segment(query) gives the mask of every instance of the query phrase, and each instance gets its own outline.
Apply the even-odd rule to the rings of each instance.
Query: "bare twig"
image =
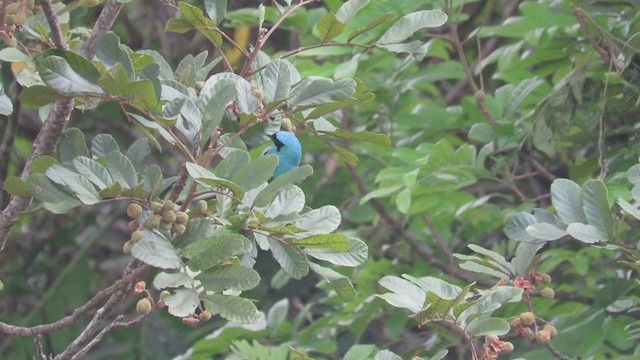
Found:
[[[113,0],[108,0],[105,4],[95,24],[89,37],[85,42],[81,50],[81,54],[88,59],[92,60],[96,53],[96,47],[98,39],[112,28],[114,22],[123,6],[123,3]]]
[[[574,17],[578,20],[580,27],[584,34],[586,39],[590,42],[592,46],[605,64],[611,64],[611,57],[607,51],[600,46],[593,36],[587,25],[583,16],[584,11],[580,7],[573,10]],[[617,69],[618,71],[621,69]]]
[[[56,12],[52,5],[51,0],[41,0],[42,7],[46,18],[51,30],[51,39],[53,43],[57,48],[62,49],[68,49],[67,44],[62,32]]]

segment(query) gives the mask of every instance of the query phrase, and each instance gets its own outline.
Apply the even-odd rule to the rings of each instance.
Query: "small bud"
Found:
[[[208,205],[206,201],[204,200],[199,200],[197,203],[197,213],[202,214],[206,213],[208,209]]]
[[[0,292],[3,291],[4,287],[4,284],[1,280],[0,282]]]
[[[162,221],[159,227],[161,230],[168,231],[171,229],[172,225],[172,223],[164,221]]]
[[[212,315],[212,314],[210,311],[206,310],[199,314],[198,319],[201,321],[207,321],[211,319]]]
[[[539,343],[546,343],[550,341],[551,337],[550,333],[548,331],[544,330],[540,330],[536,335],[536,341]]]
[[[161,221],[161,217],[158,215],[152,215],[148,217],[145,222],[145,227],[148,229],[153,229],[159,226]]]
[[[123,244],[123,249],[122,249],[125,254],[130,254],[131,252],[131,250],[134,244],[130,241],[128,241]]]
[[[527,327],[525,328],[524,329],[524,337],[525,335],[528,339],[533,340],[536,336],[536,335],[531,328]]]
[[[174,206],[174,202],[171,200],[166,200],[163,205],[162,208],[162,210],[166,211],[171,210],[173,210]]]
[[[535,317],[533,313],[529,312],[524,312],[519,315],[519,318],[521,322],[524,326],[528,326],[532,325],[535,321]]]
[[[558,335],[556,334],[558,333],[556,327],[552,324],[549,323],[544,326],[543,330],[548,332],[550,334],[551,338],[552,338]]]
[[[546,287],[540,291],[541,296],[549,299],[553,299],[555,296],[555,292],[552,288]]]
[[[175,222],[177,222],[179,224],[186,224],[189,219],[189,215],[187,213],[183,212],[177,212]]]
[[[154,213],[158,213],[162,210],[163,206],[163,203],[157,202],[153,202],[150,207],[151,209]]]
[[[147,298],[142,298],[137,302],[136,309],[137,313],[141,315],[145,315],[151,312],[152,306],[151,301]]]
[[[184,317],[183,319],[182,317],[182,322],[187,325],[194,326],[198,324],[199,323],[199,319],[198,318],[190,317]]]
[[[542,274],[541,278],[541,282],[544,283],[550,283],[552,280],[550,276],[551,275],[549,275],[545,273],[546,274]]]
[[[264,97],[264,91],[261,89],[257,88],[252,90],[252,94],[258,99],[261,101],[263,101]]]
[[[135,220],[131,220],[128,224],[128,228],[133,231],[133,230],[137,230],[139,227],[139,225],[137,221]]]
[[[195,89],[198,93],[204,88],[205,82],[201,81],[199,81],[195,83]]]
[[[485,344],[491,344],[495,342],[499,341],[499,340],[498,336],[492,334],[490,335],[485,336]]]
[[[185,231],[186,230],[186,226],[182,224],[180,224],[174,223],[172,228],[174,233],[178,235],[182,235]]]
[[[127,209],[127,214],[130,218],[134,218],[135,219],[143,210],[141,206],[139,204],[135,203],[130,203]]]
[[[20,11],[14,15],[14,21],[15,25],[20,25],[20,26],[25,24],[27,17],[26,11],[24,9],[20,9],[22,10]]]
[[[143,239],[144,233],[144,232],[140,230],[136,230],[131,234],[130,241],[134,244],[138,242]]]
[[[512,319],[509,323],[511,328],[514,329],[518,328],[522,326],[522,323],[519,317]]]
[[[167,296],[171,294],[169,291],[165,290],[164,290],[160,293],[159,297],[161,301],[165,301],[164,300],[166,297]]]
[[[162,220],[166,222],[173,223],[176,219],[176,215],[175,211],[171,210],[163,212],[162,216]]]
[[[144,281],[141,281],[137,282],[134,288],[134,293],[137,295],[139,295],[143,293],[146,289],[146,284]]]
[[[503,349],[501,353],[506,354],[511,353],[514,349],[514,345],[510,342],[503,342]]]

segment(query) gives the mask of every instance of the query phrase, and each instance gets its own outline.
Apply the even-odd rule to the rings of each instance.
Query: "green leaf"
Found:
[[[488,318],[484,319],[479,319],[475,322],[470,325],[469,334],[475,337],[482,336],[491,335],[495,335],[499,336],[508,333],[510,329],[509,323],[501,318]]]
[[[538,250],[542,249],[543,244],[534,244],[521,242],[516,249],[515,256],[512,258],[511,263],[515,268],[515,275],[523,275],[527,274],[530,265]]]
[[[189,267],[194,271],[201,270],[205,270],[219,264],[228,259],[241,255],[250,251],[252,247],[251,242],[245,237],[239,234],[225,233],[223,234],[214,234],[213,236],[195,242],[187,246],[183,250],[183,255],[190,259],[188,263]]]
[[[229,149],[230,151],[225,154],[223,160],[219,162],[213,171],[214,174],[220,178],[229,179],[236,177],[241,177],[244,175],[240,172],[250,163],[251,159],[249,153],[243,150],[237,149]]]
[[[289,107],[300,106],[310,106],[317,105],[345,99],[354,95],[356,91],[356,82],[352,79],[341,79],[334,81],[328,78],[314,76],[310,76],[303,79],[291,89],[292,96],[289,102]]]
[[[423,43],[417,40],[408,43],[390,44],[376,44],[378,48],[384,49],[384,50],[397,53],[407,53],[415,57],[418,61],[422,61],[426,55],[428,51],[429,47],[429,43]]]
[[[113,180],[119,182],[123,189],[131,189],[138,185],[138,181],[135,169],[130,160],[121,153],[117,151],[110,151],[105,156],[105,164],[108,172]]]
[[[89,156],[89,151],[86,146],[85,142],[84,135],[78,128],[71,128],[62,134],[58,148],[60,160],[64,166],[72,168],[73,166],[72,160],[78,156]]]
[[[361,205],[372,199],[390,196],[391,195],[397,192],[404,186],[400,185],[393,185],[391,186],[378,189],[377,189],[365,195],[360,201],[360,205]]]
[[[477,123],[472,126],[469,131],[468,135],[471,140],[487,143],[495,140],[497,136],[496,132],[490,125],[485,122],[480,122],[482,123]]]
[[[146,79],[133,82],[128,85],[128,90],[133,96],[133,102],[141,108],[145,110],[154,111],[156,110],[159,104],[159,98],[158,94],[156,94],[154,85],[152,81]]]
[[[351,33],[348,38],[347,42],[350,42],[358,36],[367,32],[371,30],[388,21],[392,21],[396,18],[396,14],[391,12],[390,12],[378,17],[372,21],[366,26],[364,28],[358,29]]]
[[[346,24],[342,22],[337,19],[335,14],[329,12],[325,14],[323,18],[319,21],[317,25],[317,29],[319,33],[320,41],[324,43],[336,37],[342,33],[346,28]]]
[[[168,142],[172,145],[176,145],[176,141],[169,131],[168,131],[160,124],[154,121],[151,121],[139,115],[131,113],[128,113],[128,115],[141,125],[143,130],[146,130],[146,128],[157,130],[164,140]],[[157,146],[161,151],[161,148],[154,136],[147,132],[146,134],[150,141],[155,142]]]
[[[36,85],[30,87],[24,88],[20,94],[19,99],[22,105],[26,107],[32,108],[36,108],[41,107],[58,100],[66,98],[65,96],[60,94],[55,90],[47,86]]]
[[[572,223],[567,227],[567,231],[571,236],[580,241],[585,243],[590,244],[598,242],[605,242],[610,239],[596,227],[592,225],[585,224],[579,223]]]
[[[584,212],[587,219],[587,223],[595,227],[609,240],[613,238],[613,217],[608,202],[607,188],[601,180],[591,179],[584,183],[582,187],[582,200]]]
[[[326,206],[306,212],[292,223],[296,227],[312,232],[321,233],[329,233],[335,231],[341,223],[342,219],[340,212],[335,206],[327,205]]]
[[[640,185],[640,164],[636,164],[627,170],[626,174],[629,181],[634,185]]]
[[[164,297],[163,302],[167,305],[169,314],[179,317],[185,317],[194,313],[199,304],[199,300],[198,293],[194,290],[190,288],[178,288],[171,294]]]
[[[242,189],[236,184],[231,181],[217,177],[217,176],[205,168],[197,164],[188,162],[186,165],[187,172],[198,182],[202,184],[211,186],[220,187],[228,189],[232,191],[236,197],[241,198],[244,193]]]
[[[27,184],[33,188],[34,197],[43,202],[44,208],[56,214],[64,214],[74,208],[82,205],[82,202],[75,197],[66,189],[57,185],[43,174],[39,174],[31,174],[27,179]]]
[[[196,28],[188,21],[183,19],[177,18],[169,18],[165,26],[165,32],[185,33]]]
[[[205,0],[204,3],[205,9],[210,18],[214,23],[219,24],[221,23],[225,16],[226,11],[227,7],[227,0]]]
[[[210,19],[204,16],[203,12],[198,8],[184,2],[179,2],[178,6],[185,20],[189,22],[201,33],[209,40],[217,45],[222,45],[222,39],[221,35],[213,30],[217,25]]]
[[[66,95],[75,96],[86,94],[104,94],[103,90],[97,85],[92,83],[74,71],[64,58],[57,56],[50,56],[37,60],[36,63],[39,73],[43,81],[49,86],[58,92]]]
[[[344,356],[342,360],[353,360],[370,359],[374,353],[377,349],[375,345],[354,344],[347,352]]]
[[[341,131],[329,132],[324,132],[320,132],[327,135],[345,139],[367,142],[387,147],[389,147],[392,145],[391,141],[386,135],[374,133],[366,131],[358,132],[345,132]]]
[[[259,274],[254,270],[239,264],[231,264],[217,266],[199,274],[196,279],[200,281],[202,285],[207,291],[220,292],[226,290],[243,291],[252,289],[258,285],[260,280]]]
[[[357,13],[357,12],[367,5],[369,2],[369,0],[348,0],[340,7],[336,14],[336,18],[341,22],[347,24]]]
[[[202,118],[201,135],[200,144],[202,145],[208,141],[213,133],[219,125],[222,119],[228,104],[236,99],[237,92],[236,89],[236,82],[231,79],[220,79],[210,88],[207,94],[210,97],[205,106]]]
[[[186,273],[182,272],[169,273],[163,272],[159,272],[155,277],[153,281],[153,285],[157,290],[161,290],[167,288],[186,287],[191,287],[194,283],[194,279]]]
[[[368,248],[365,243],[358,239],[350,237],[349,240],[349,250],[345,252],[343,251],[336,251],[332,249],[314,249],[308,248],[304,250],[304,253],[317,259],[329,262],[336,265],[351,267],[361,266],[367,260],[368,252]]]
[[[377,296],[381,298],[391,305],[396,307],[408,309],[416,313],[421,311],[425,302],[427,293],[421,288],[407,280],[394,276],[385,276],[377,282],[386,289],[393,293],[378,294]]]
[[[245,166],[232,177],[232,181],[238,184],[243,190],[248,191],[259,186],[270,179],[278,163],[278,156],[270,154],[262,156],[254,160]]]
[[[331,249],[337,252],[346,252],[350,250],[350,246],[348,238],[346,236],[338,234],[325,234],[323,235],[316,235],[306,238],[298,240],[293,241],[292,244],[298,245],[303,247],[307,249]]]
[[[177,269],[182,267],[182,263],[175,249],[170,241],[163,235],[156,231],[144,231],[143,235],[143,239],[136,243],[131,250],[131,255],[137,259],[155,267],[166,269]]]
[[[99,163],[87,157],[81,156],[74,158],[73,164],[77,172],[83,176],[96,186],[98,189],[102,190],[111,186],[114,182],[107,170]]]
[[[254,323],[259,320],[259,314],[254,304],[249,300],[236,296],[217,294],[210,295],[205,295],[203,299],[204,303],[206,309],[215,314],[218,314],[227,320],[245,324]]]
[[[328,144],[330,148],[338,154],[346,163],[350,165],[355,166],[358,164],[359,159],[357,156],[346,149],[332,144]]]
[[[22,180],[20,177],[14,176],[8,176],[6,180],[3,183],[3,189],[9,194],[15,196],[20,196],[27,197],[32,196],[33,190],[31,186],[27,182]]]
[[[623,210],[637,219],[640,220],[640,210],[639,210],[637,205],[633,205],[623,199],[618,199],[617,202],[618,204]]]
[[[267,104],[278,100],[285,99],[288,97],[292,82],[292,64],[285,60],[277,59],[268,64],[263,73],[263,83],[264,99]]]
[[[385,349],[378,352],[375,357],[374,360],[402,360],[402,358],[396,354],[390,351]]]
[[[309,165],[303,165],[277,177],[258,194],[255,199],[253,205],[257,207],[265,207],[272,202],[280,191],[291,184],[300,182],[306,178],[313,174],[313,168]]]
[[[447,20],[447,15],[443,12],[439,10],[424,10],[411,13],[403,17],[390,27],[376,43],[377,44],[391,44],[398,43],[404,40],[420,29],[438,27],[444,25]]]
[[[276,302],[269,310],[267,316],[267,327],[273,329],[281,325],[285,321],[289,311],[289,301],[287,298],[283,298],[283,299]]]
[[[501,255],[495,252],[474,244],[468,244],[468,248],[475,252],[486,256],[492,259],[498,266],[503,268],[506,272],[514,275],[516,271],[513,265],[509,262]]]
[[[33,174],[38,173],[42,173],[42,174],[51,166],[56,164],[60,165],[60,164],[57,160],[50,156],[46,155],[45,156],[41,156],[33,160],[31,168],[31,173]]]
[[[574,182],[568,179],[556,179],[551,186],[552,204],[556,211],[556,212],[565,224],[578,223],[586,223],[587,219],[583,210],[582,198],[580,186]]]
[[[149,165],[150,151],[149,140],[145,138],[139,138],[129,147],[125,155],[131,162],[135,169],[135,170],[139,172]]]
[[[96,47],[96,56],[106,67],[110,68],[117,64],[119,64],[123,68],[128,80],[135,80],[135,73],[130,55],[122,48],[119,37],[114,32],[107,32],[98,39]],[[119,82],[124,82],[122,77]]]
[[[297,246],[275,240],[270,238],[269,241],[271,251],[274,258],[288,275],[295,279],[300,279],[308,274],[309,270],[309,264],[303,251]]]
[[[84,177],[59,165],[52,165],[45,173],[46,176],[57,184],[67,187],[83,204],[91,205],[100,201],[100,196],[91,183]]]
[[[549,241],[557,240],[567,235],[566,231],[550,223],[541,222],[534,224],[528,225],[525,230],[530,235],[536,238]]]
[[[406,188],[405,188],[397,194],[396,199],[396,206],[400,212],[404,214],[408,214],[409,211],[411,206],[411,193],[410,189]]]
[[[93,158],[98,159],[104,156],[108,153],[112,151],[120,152],[119,146],[116,141],[111,135],[107,134],[99,134],[93,138],[91,145],[91,154]]]
[[[328,268],[323,267],[313,263],[309,263],[310,268],[319,275],[332,284],[337,294],[343,302],[347,303],[353,300],[356,296],[356,292],[351,282],[347,277]]]

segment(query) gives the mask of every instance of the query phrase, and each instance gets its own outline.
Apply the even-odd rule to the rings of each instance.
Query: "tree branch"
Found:
[[[67,44],[62,32],[56,12],[52,5],[51,0],[41,0],[42,7],[46,18],[51,30],[51,39],[53,43],[57,48],[67,50],[68,48]]]
[[[83,56],[90,60],[95,57],[96,51],[96,46],[98,39],[108,31],[109,31],[123,6],[123,4],[114,0],[108,0],[105,4],[95,24],[89,37],[85,42],[80,52],[82,56]]]

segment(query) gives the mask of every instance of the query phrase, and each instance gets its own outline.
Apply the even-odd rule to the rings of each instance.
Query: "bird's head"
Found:
[[[276,147],[277,151],[281,154],[285,155],[298,156],[298,161],[302,151],[301,143],[300,143],[294,134],[288,131],[278,131],[270,136],[272,140]]]

